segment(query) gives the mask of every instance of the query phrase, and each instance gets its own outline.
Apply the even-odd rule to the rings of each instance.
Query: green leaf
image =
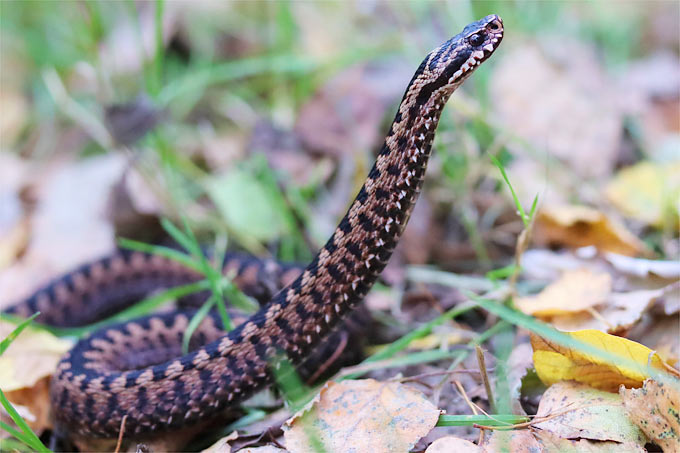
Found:
[[[271,199],[266,188],[250,173],[238,168],[234,168],[221,176],[210,178],[206,183],[207,191],[217,208],[232,230],[240,237],[248,237],[260,242],[267,242],[278,238],[286,229],[286,224],[279,211],[276,201]]]

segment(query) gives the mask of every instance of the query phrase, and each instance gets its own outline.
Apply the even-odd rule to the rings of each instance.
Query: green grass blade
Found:
[[[521,203],[513,187],[510,182],[508,177],[502,164],[495,156],[491,155],[490,158],[494,164],[500,171],[503,178],[510,190],[515,204],[525,227],[528,227],[529,223],[529,219],[526,215]],[[536,202],[537,196],[534,201],[534,206]]]
[[[19,323],[15,329],[4,339],[0,343],[0,355],[2,355],[12,342],[40,313],[40,312],[35,313],[35,314]]]
[[[412,341],[430,334],[435,327],[444,323],[474,308],[473,304],[462,304],[453,308],[441,315],[416,329],[392,343],[384,349],[372,355],[363,361],[361,365],[389,358],[406,348]],[[344,377],[344,379],[353,379],[358,376],[354,373]]]
[[[190,340],[193,334],[203,320],[207,315],[215,303],[214,297],[210,297],[201,307],[191,319],[184,333],[182,341],[182,350],[183,354],[187,354],[189,351],[189,346]]]
[[[0,403],[4,408],[10,417],[23,433],[28,441],[26,444],[40,452],[50,452],[50,450],[46,447],[14,408],[7,398],[2,390],[0,390]],[[2,429],[6,429],[4,425]]]
[[[505,426],[509,427],[516,424],[525,423],[529,421],[528,417],[509,414],[495,414],[490,416],[480,415],[440,415],[439,419],[436,425],[437,427],[454,426],[468,426],[479,425],[499,427]]]
[[[184,266],[196,271],[200,273],[200,266],[192,260],[190,256],[182,252],[175,249],[163,246],[153,245],[125,238],[119,238],[118,243],[121,247],[132,250],[145,253],[154,254],[178,262]]]
[[[655,369],[648,365],[642,365],[627,358],[594,346],[576,339],[564,333],[557,330],[551,326],[521,312],[510,308],[495,301],[482,298],[472,294],[467,294],[473,301],[482,308],[498,316],[508,322],[515,325],[526,329],[538,335],[562,346],[595,356],[615,366],[621,367],[622,366],[632,369],[644,375],[651,376],[657,379],[663,380],[667,379],[667,375],[660,371]]]

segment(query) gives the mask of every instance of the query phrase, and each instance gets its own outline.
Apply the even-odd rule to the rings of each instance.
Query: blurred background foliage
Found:
[[[668,256],[677,253],[677,202],[656,199],[674,193],[665,186],[649,188],[656,211],[644,214],[617,206],[617,196],[629,204],[627,181],[615,196],[605,196],[619,169],[644,161],[667,167],[678,160],[678,4],[674,2],[545,2],[520,1],[366,2],[286,2],[94,1],[1,3],[1,146],[5,171],[30,175],[11,187],[19,207],[2,222],[8,232],[21,220],[32,217],[44,193],[58,193],[49,181],[64,163],[115,168],[90,180],[106,187],[107,244],[92,252],[72,253],[80,259],[113,247],[115,235],[162,242],[156,216],[187,217],[204,240],[229,234],[231,246],[290,260],[306,260],[330,232],[363,180],[409,77],[425,53],[479,17],[495,12],[505,20],[506,38],[497,56],[478,71],[444,114],[424,198],[416,211],[400,255],[406,263],[433,263],[455,270],[487,270],[511,258],[522,224],[486,153],[496,155],[514,177],[521,200],[527,206],[538,193],[540,206],[569,203],[590,205],[624,223],[645,242],[644,253]],[[89,192],[81,173],[67,178],[72,192]],[[35,230],[12,253],[31,252]],[[61,199],[60,203],[83,209],[78,200]],[[656,165],[648,179],[659,181]],[[64,269],[75,257],[52,267]],[[650,207],[645,197],[640,210]]]

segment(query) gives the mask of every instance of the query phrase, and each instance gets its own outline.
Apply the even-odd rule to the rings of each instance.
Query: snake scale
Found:
[[[302,362],[368,292],[389,259],[408,220],[421,187],[435,132],[443,107],[454,90],[495,51],[503,37],[503,23],[497,15],[491,15],[466,26],[462,32],[427,54],[409,83],[377,159],[359,193],[326,244],[304,270],[256,260],[240,266],[241,258],[226,259],[225,268],[236,267],[237,280],[253,292],[269,300],[261,309],[226,335],[212,316],[205,319],[193,351],[181,356],[179,345],[190,316],[180,312],[158,314],[104,328],[81,341],[61,360],[51,382],[52,409],[57,426],[76,435],[110,438],[118,435],[124,423],[125,435],[140,435],[184,427],[212,418],[272,382],[272,358],[284,354],[294,365]],[[118,310],[161,284],[168,286],[198,278],[190,271],[163,258],[131,252],[120,252],[114,256],[86,265],[40,290],[8,312],[26,316],[40,309],[44,313],[39,321],[57,326],[91,322]],[[286,286],[274,294],[272,288]],[[271,284],[251,283],[264,280]]]

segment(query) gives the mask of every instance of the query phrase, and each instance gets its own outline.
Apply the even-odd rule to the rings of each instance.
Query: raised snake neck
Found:
[[[81,341],[62,359],[52,380],[51,395],[53,410],[58,426],[72,433],[98,437],[116,437],[124,424],[126,436],[173,429],[211,418],[226,408],[236,404],[271,382],[273,357],[284,356],[294,364],[300,363],[367,293],[386,264],[408,220],[421,187],[435,132],[443,107],[454,90],[485,60],[495,51],[503,36],[503,24],[498,16],[490,15],[465,27],[463,31],[428,54],[409,83],[379,155],[358,195],[328,241],[302,273],[249,319],[225,335],[219,333],[218,326],[209,325],[203,329],[214,340],[181,357],[167,359],[162,352],[155,355],[165,359],[163,363],[147,366],[137,364],[132,369],[120,358],[134,348],[152,351],[154,346],[166,351],[173,349],[188,321],[186,314],[155,315],[104,329]]]

